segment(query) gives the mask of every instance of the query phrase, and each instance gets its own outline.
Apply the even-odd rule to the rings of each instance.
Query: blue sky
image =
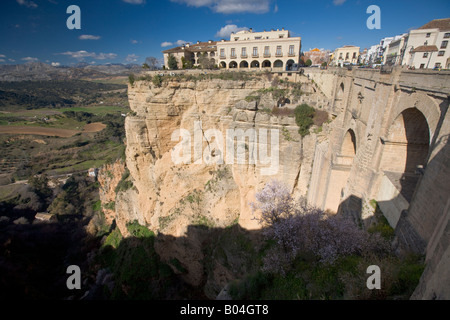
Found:
[[[256,31],[284,28],[290,30],[292,35],[302,37],[302,52],[316,47],[333,50],[341,45],[355,45],[364,48],[378,43],[381,38],[404,33],[421,26],[431,20],[450,17],[450,0],[429,0],[425,1],[407,0],[212,0],[22,0],[0,0],[0,64],[17,64],[34,61],[64,65],[70,65],[82,62],[95,64],[114,63],[143,63],[147,56],[163,57],[161,51],[181,43],[221,39],[232,30],[251,28]],[[378,5],[381,10],[381,30],[371,30],[366,27],[367,14],[366,10],[369,5]],[[66,13],[68,5],[78,5],[81,10],[81,30],[69,30],[65,24],[70,14]]]

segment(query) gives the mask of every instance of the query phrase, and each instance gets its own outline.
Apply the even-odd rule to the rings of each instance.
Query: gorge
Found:
[[[165,240],[155,242],[155,249],[163,261],[177,261],[187,271],[182,274],[183,279],[192,286],[204,286],[204,294],[213,300],[228,283],[246,272],[236,267],[242,259],[225,251],[229,263],[212,262],[208,274],[204,270],[204,245],[210,240],[200,231],[193,232],[192,226],[224,229],[237,225],[244,230],[255,231],[261,228],[251,206],[257,191],[274,178],[286,185],[295,199],[306,199],[309,204],[350,218],[364,228],[370,226],[374,216],[374,202],[395,230],[394,246],[398,255],[412,252],[425,255],[426,267],[412,299],[450,298],[449,249],[450,187],[448,183],[450,156],[448,140],[450,132],[450,116],[448,112],[450,89],[450,72],[395,70],[387,75],[375,70],[332,68],[325,70],[305,67],[304,74],[249,73],[235,79],[222,77],[221,73],[164,75],[162,83],[151,80],[157,73],[128,85],[128,95],[131,112],[126,118],[126,160],[102,167],[99,174],[100,196],[103,204],[114,202],[115,206],[104,211],[109,224],[115,223],[124,237],[130,235],[127,223],[136,222],[159,235],[164,235]],[[293,114],[295,106],[306,103],[328,114],[327,119],[313,126],[307,135],[300,135]],[[230,144],[233,151],[232,157],[227,157]]]

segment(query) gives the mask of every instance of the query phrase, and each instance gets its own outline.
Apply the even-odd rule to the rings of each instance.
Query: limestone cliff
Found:
[[[273,115],[269,110],[278,105],[270,90],[273,84],[264,76],[253,80],[241,81],[215,79],[196,81],[175,78],[164,81],[161,87],[157,87],[150,81],[138,81],[129,86],[129,101],[132,112],[125,120],[126,138],[126,166],[130,173],[128,179],[133,186],[119,192],[116,196],[114,218],[123,235],[127,235],[126,223],[135,220],[157,233],[172,236],[174,240],[186,236],[190,225],[201,225],[211,228],[222,228],[238,223],[243,229],[256,229],[260,227],[251,210],[250,204],[254,199],[255,192],[271,179],[281,180],[291,189],[295,197],[306,195],[311,173],[312,163],[317,139],[323,139],[328,124],[320,134],[313,133],[301,139],[294,117]],[[199,239],[189,239],[188,245],[180,240],[157,242],[157,250],[163,259],[177,258],[187,270],[186,281],[197,286],[204,281],[203,267],[200,262],[203,258],[202,247]],[[215,273],[217,277],[211,297],[234,277],[221,266],[217,266]],[[326,97],[305,83],[301,90],[312,93],[300,97],[309,102],[313,100],[326,106]],[[264,92],[257,102],[249,99],[256,92]],[[240,133],[247,136],[238,147]],[[289,102],[283,108],[294,108]]]

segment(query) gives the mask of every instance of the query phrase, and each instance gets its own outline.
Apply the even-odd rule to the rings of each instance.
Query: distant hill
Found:
[[[131,64],[116,64],[94,65],[89,65],[85,63],[81,63],[73,67],[63,66],[57,67],[47,64],[39,62],[30,62],[25,64],[13,65],[0,65],[0,81],[18,81],[41,80],[66,80],[89,79],[93,79],[106,78],[114,76],[126,76],[132,73],[136,74],[142,71],[141,65]]]

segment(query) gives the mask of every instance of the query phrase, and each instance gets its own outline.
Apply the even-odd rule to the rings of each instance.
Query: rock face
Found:
[[[138,81],[129,87],[129,100],[133,115],[126,118],[126,164],[133,186],[118,193],[115,199],[114,218],[123,235],[127,235],[126,223],[135,220],[161,235],[170,236],[172,240],[156,242],[156,249],[164,261],[176,257],[188,271],[184,279],[193,285],[199,285],[205,281],[203,267],[200,262],[203,258],[201,239],[190,237],[187,244],[185,238],[191,225],[201,225],[211,228],[223,228],[237,223],[243,228],[249,230],[261,228],[250,207],[256,192],[272,179],[282,180],[292,190],[295,197],[306,196],[317,137],[315,133],[301,139],[294,117],[278,117],[266,112],[261,112],[256,101],[246,102],[245,98],[260,89],[270,88],[271,83],[263,79],[249,81],[215,80],[205,81],[170,81],[163,83],[162,87],[156,87],[149,81]],[[217,266],[212,280],[214,289],[208,294],[214,298],[227,282],[233,279],[232,273],[221,266]],[[270,94],[261,97],[265,105],[277,106]],[[117,164],[108,169],[122,175],[123,164]],[[111,187],[103,186],[104,198],[107,199]],[[109,185],[117,185],[117,179]]]

